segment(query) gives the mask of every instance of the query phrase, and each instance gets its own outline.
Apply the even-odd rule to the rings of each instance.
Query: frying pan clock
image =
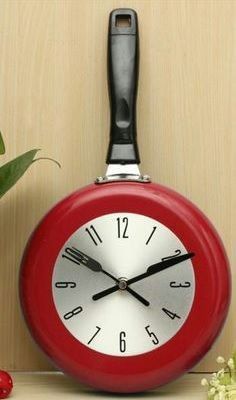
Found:
[[[130,9],[113,10],[110,16],[108,43],[108,71],[111,109],[111,132],[107,160],[108,166],[106,176],[97,178],[96,182],[78,190],[57,204],[41,221],[30,238],[23,257],[20,275],[20,294],[23,311],[30,330],[35,339],[45,352],[59,368],[87,384],[99,389],[116,392],[134,392],[146,390],[168,382],[193,367],[209,349],[219,333],[226,318],[230,296],[230,279],[228,263],[222,242],[208,219],[189,201],[172,190],[151,182],[148,176],[141,175],[138,168],[139,158],[136,136],[135,109],[138,74],[138,29],[136,13]],[[129,24],[119,24],[119,20],[126,20]]]

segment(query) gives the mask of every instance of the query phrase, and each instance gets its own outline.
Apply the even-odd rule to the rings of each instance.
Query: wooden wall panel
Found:
[[[36,162],[15,188],[0,201],[0,368],[15,370],[35,370],[52,368],[30,338],[21,316],[17,290],[19,265],[23,249],[30,233],[41,217],[54,203],[71,191],[90,182],[104,171],[104,162],[108,139],[109,123],[109,110],[106,79],[106,48],[108,15],[110,10],[117,7],[132,7],[137,10],[139,16],[141,57],[138,105],[137,109],[139,142],[143,171],[150,174],[154,180],[180,191],[198,205],[211,219],[222,236],[232,264],[233,282],[235,286],[236,236],[235,196],[236,144],[236,7],[235,0],[121,0],[0,0],[0,128],[5,137],[7,153],[0,161],[4,162],[31,148],[41,148],[41,155],[53,157],[60,161],[62,169],[46,161]],[[211,370],[215,368],[215,356],[219,353],[228,356],[235,343],[236,331],[234,312],[236,300],[233,294],[231,312],[224,330],[213,349],[196,370]]]

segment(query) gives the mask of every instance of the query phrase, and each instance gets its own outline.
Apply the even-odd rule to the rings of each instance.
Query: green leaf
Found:
[[[220,385],[229,385],[231,383],[230,374],[227,372],[225,372],[224,376],[219,379],[220,383]]]
[[[36,154],[39,150],[40,149],[35,149],[27,152],[21,155],[9,162],[0,167],[0,198],[14,185],[25,172],[29,167],[32,163]]]
[[[0,133],[0,155],[3,154],[5,154],[5,147],[1,132]]]
[[[38,161],[43,160],[47,160],[51,161],[56,164],[59,168],[61,168],[61,164],[56,160],[48,157],[40,157],[38,158],[33,160],[32,163]]]

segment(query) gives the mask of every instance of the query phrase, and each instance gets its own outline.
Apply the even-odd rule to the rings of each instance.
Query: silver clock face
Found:
[[[52,280],[52,288],[54,303],[58,314],[65,327],[77,340],[94,350],[108,355],[119,356],[131,356],[145,353],[160,347],[176,335],[188,317],[193,303],[195,290],[195,277],[191,257],[182,261],[180,257],[189,253],[192,249],[186,249],[178,237],[166,226],[151,218],[143,215],[131,213],[112,213],[93,219],[73,233],[63,246],[56,260]],[[131,278],[134,282],[128,283]]]

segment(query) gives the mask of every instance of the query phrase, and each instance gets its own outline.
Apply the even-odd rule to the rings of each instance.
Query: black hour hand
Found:
[[[108,276],[116,282],[119,283],[120,280],[115,277],[111,274],[103,269],[101,264],[97,261],[95,260],[91,257],[74,247],[73,246],[65,249],[66,256],[64,255],[65,257],[78,264],[79,265],[81,264],[93,271],[97,272],[101,272],[106,275]],[[149,306],[150,303],[140,295],[136,292],[130,288],[127,288],[127,291],[132,295],[138,300],[146,306]]]

